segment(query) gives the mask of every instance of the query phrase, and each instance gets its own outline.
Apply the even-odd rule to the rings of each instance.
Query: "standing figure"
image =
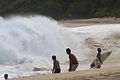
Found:
[[[78,61],[74,54],[72,54],[70,49],[68,48],[67,47],[66,52],[69,56],[69,67],[68,71],[75,71],[78,66]]]
[[[96,49],[98,50],[97,56],[96,56],[101,63],[101,64],[98,64],[97,68],[101,68],[101,65],[103,63],[101,59],[101,48]]]
[[[60,73],[61,71],[59,61],[57,60],[55,55],[52,56],[53,64],[53,68],[52,73]]]

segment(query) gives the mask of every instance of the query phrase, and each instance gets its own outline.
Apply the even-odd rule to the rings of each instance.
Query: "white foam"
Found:
[[[1,69],[0,74],[0,78],[3,79],[3,74],[7,73],[12,77],[16,77],[35,74],[32,70],[33,67],[38,67],[50,69],[52,68],[52,63],[51,56],[56,54],[58,61],[59,59],[60,63],[64,63],[69,60],[68,59],[68,55],[64,52],[67,47],[71,48],[73,53],[75,54],[79,61],[88,58],[88,55],[92,54],[93,51],[95,51],[97,45],[102,47],[103,48],[112,49],[114,52],[117,48],[115,43],[110,43],[115,41],[112,41],[106,44],[109,44],[104,46],[105,40],[103,42],[103,39],[108,38],[110,38],[110,40],[115,40],[117,39],[113,38],[113,34],[120,31],[120,24],[100,25],[96,25],[83,27],[75,28],[66,28],[59,26],[55,20],[46,17],[40,16],[31,16],[27,17],[18,16],[6,19],[1,18],[0,25],[0,67]],[[108,46],[113,44],[112,48]],[[43,72],[39,72],[37,73],[41,73]]]

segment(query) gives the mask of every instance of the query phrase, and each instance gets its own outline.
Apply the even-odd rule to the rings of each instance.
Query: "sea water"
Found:
[[[91,58],[90,55],[96,55],[94,54],[98,52],[95,50],[99,47],[100,47],[104,50],[110,50],[114,51],[115,54],[120,54],[115,50],[119,49],[120,45],[119,46],[120,40],[120,33],[119,35],[120,29],[120,24],[111,24],[95,25],[83,27],[81,27],[67,28],[61,25],[56,21],[50,18],[42,16],[13,16],[15,17],[4,18],[0,17],[0,79],[2,80],[3,79],[3,75],[7,73],[7,75],[8,73],[10,78],[15,77],[27,76],[39,74],[47,74],[51,73],[52,65],[52,61],[51,57],[52,55],[56,55],[58,60],[60,61],[62,72],[66,72],[68,69],[68,65],[69,61],[68,56],[65,51],[66,47],[71,49],[73,54],[75,54],[78,60],[81,61]],[[77,70],[89,69],[89,64],[80,64],[79,68]],[[37,67],[46,70],[35,72],[31,70],[35,67]]]

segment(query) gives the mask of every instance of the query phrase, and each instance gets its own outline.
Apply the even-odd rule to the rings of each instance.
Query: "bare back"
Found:
[[[69,57],[71,65],[72,64],[78,64],[78,61],[74,54],[70,54]]]

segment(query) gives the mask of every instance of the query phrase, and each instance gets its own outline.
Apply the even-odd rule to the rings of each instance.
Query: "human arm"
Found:
[[[71,71],[72,65],[71,61],[69,64],[69,67],[68,71]]]
[[[73,62],[71,54],[69,57],[69,67],[68,71],[71,71],[72,66]]]
[[[101,54],[99,53],[98,52],[97,56],[101,63],[103,63],[101,59]]]
[[[99,57],[100,62],[103,64],[102,59],[101,61],[101,57]]]
[[[55,68],[55,62],[53,62],[53,65],[52,74],[54,74]]]

